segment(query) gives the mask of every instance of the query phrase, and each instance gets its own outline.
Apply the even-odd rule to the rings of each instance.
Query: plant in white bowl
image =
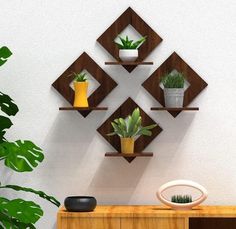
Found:
[[[124,38],[123,38],[120,36],[118,36],[121,42],[121,43],[114,42],[118,45],[119,49],[119,56],[122,61],[127,61],[125,62],[134,61],[138,58],[138,49],[141,45],[142,44],[146,41],[146,37],[143,37],[136,41],[130,40],[128,36],[127,36]]]
[[[197,183],[189,180],[175,180],[164,184],[159,188],[156,194],[158,199],[164,204],[170,207],[175,210],[190,210],[194,207],[199,205],[200,204],[207,198],[208,194],[207,190],[204,187]],[[181,186],[188,187],[189,187],[199,191],[201,193],[199,197],[197,199],[193,200],[191,195],[175,195],[171,197],[171,200],[169,200],[162,194],[168,189],[170,189],[174,187],[179,187],[177,186],[183,187]]]

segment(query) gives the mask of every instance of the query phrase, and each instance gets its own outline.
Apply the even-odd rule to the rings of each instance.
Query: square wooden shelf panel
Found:
[[[102,101],[117,85],[117,83],[98,65],[88,54],[84,52],[77,60],[68,67],[65,71],[52,85],[71,105],[73,105],[74,99],[74,90],[69,86],[74,79],[73,72],[79,73],[83,71],[83,70],[87,70],[101,85],[89,96],[88,101],[90,108],[97,108]],[[96,109],[91,109],[83,110],[79,109],[78,112],[85,118],[91,111]]]
[[[152,75],[141,85],[164,107],[165,107],[164,96],[164,92],[162,88],[160,87],[161,79],[166,73],[169,73],[175,70],[184,74],[186,78],[186,79],[190,85],[189,86],[185,91],[184,94],[184,102],[183,106],[187,108],[188,106],[199,94],[207,85],[207,83],[188,65],[175,51],[168,59],[161,64],[161,66],[156,69]],[[176,117],[183,109],[177,110],[173,110],[167,109],[168,112],[174,117]]]
[[[162,39],[136,12],[131,8],[129,7],[107,30],[96,40],[118,61],[120,61],[119,54],[119,50],[117,46],[114,42],[115,38],[129,25],[132,25],[137,31],[137,32],[143,36],[147,36],[146,40],[139,48],[139,56],[137,60],[137,62],[142,62],[156,47],[158,45],[161,43]],[[122,65],[128,72],[132,72],[137,66],[138,65]]]
[[[147,115],[130,97],[106,120],[97,130],[113,147],[117,152],[121,152],[120,143],[120,137],[116,135],[114,136],[107,136],[107,134],[113,132],[113,127],[112,129],[111,122],[115,120],[114,119],[122,117],[124,118],[131,114],[135,108],[139,107],[140,111],[140,114],[142,118],[142,124],[143,126],[147,126],[152,124],[156,124],[156,122]],[[158,124],[153,130],[152,128],[152,135],[150,136],[141,136],[136,139],[134,149],[135,152],[139,152],[141,153],[153,140],[161,133],[162,129]],[[129,162],[130,162],[136,157],[129,158],[125,157],[125,159]]]
[[[97,110],[99,111],[108,110],[108,107],[59,107],[59,110],[66,111],[75,111],[73,110],[82,111],[88,111]]]

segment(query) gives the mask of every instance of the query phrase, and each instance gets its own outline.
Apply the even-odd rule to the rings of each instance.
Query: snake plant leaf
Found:
[[[16,191],[21,191],[33,193],[44,199],[45,199],[52,203],[58,207],[60,206],[60,202],[52,196],[47,195],[47,194],[42,191],[38,191],[31,188],[24,187],[16,185],[7,185],[3,186],[0,186],[0,189],[6,189],[4,188],[11,189],[12,189]]]
[[[5,165],[10,168],[18,172],[27,172],[31,171],[36,167],[37,167],[39,163],[43,161],[44,157],[44,156],[41,149],[32,142],[30,141],[23,141],[19,140],[15,142],[5,142],[1,143],[1,147],[3,147],[5,156],[1,152],[1,156],[5,158]]]
[[[6,114],[10,116],[12,116],[16,115],[16,114],[19,110],[17,106],[9,96],[1,92],[0,93],[0,109]]]
[[[40,206],[35,203],[31,201],[26,201],[22,199],[14,199],[12,200],[7,201],[9,202],[4,202],[0,207],[1,212],[5,213],[12,218],[22,223],[29,224],[33,224],[37,222],[43,214],[43,211]]]
[[[0,114],[0,143],[4,142],[5,140],[4,136],[6,132],[6,129],[9,129],[13,124],[10,119],[4,116],[1,116]]]
[[[0,48],[0,66],[2,66],[12,54],[13,53],[9,50],[10,49],[5,46],[4,46]]]

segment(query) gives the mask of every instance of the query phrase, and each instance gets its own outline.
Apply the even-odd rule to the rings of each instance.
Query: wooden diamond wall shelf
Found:
[[[113,136],[107,136],[108,133],[113,132],[113,129],[110,122],[117,118],[122,117],[124,118],[131,114],[133,110],[137,107],[139,107],[143,125],[145,126],[153,124],[155,124],[155,121],[150,118],[131,98],[128,98],[101,126],[96,130],[118,151],[116,152],[121,152],[120,145],[120,139],[117,135]],[[140,153],[148,146],[155,137],[159,135],[162,130],[163,129],[159,126],[158,126],[153,129],[152,130],[152,135],[150,136],[140,136],[135,142],[135,144],[134,151]],[[131,157],[123,157],[129,162],[131,162],[135,157],[129,158]]]
[[[74,97],[74,91],[70,86],[71,82],[74,80],[74,76],[70,73],[74,72],[78,73],[86,69],[100,84],[100,86],[89,96],[88,101],[90,107],[97,107],[100,102],[117,86],[117,83],[98,65],[85,51],[69,68],[65,70],[65,72],[51,85],[72,105],[73,105]],[[92,109],[88,110],[78,110],[79,113],[85,117],[92,111]]]
[[[120,61],[119,56],[119,50],[117,46],[114,42],[115,38],[129,25],[131,25],[143,36],[147,36],[147,38],[145,42],[139,47],[139,56],[137,60],[135,61],[139,62],[142,62],[154,49],[162,40],[162,38],[145,22],[142,19],[133,9],[129,7],[101,36],[96,40],[117,60]],[[136,66],[129,66],[123,65],[124,68],[129,72],[131,72]]]
[[[160,86],[161,77],[163,77],[166,73],[170,73],[171,71],[176,70],[179,72],[183,73],[185,75],[186,79],[190,85],[189,86],[185,91],[184,94],[184,107],[187,107],[194,99],[207,85],[207,84],[189,65],[175,52],[145,81],[142,85],[162,106],[165,106],[164,99],[164,94],[163,90]],[[170,110],[167,109],[170,114],[174,117],[175,117],[182,111],[174,111],[170,109]]]

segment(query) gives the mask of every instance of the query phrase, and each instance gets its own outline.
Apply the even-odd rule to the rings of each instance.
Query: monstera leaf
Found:
[[[13,101],[10,96],[7,95],[1,92],[0,93],[0,109],[6,114],[10,116],[14,116],[19,111],[17,106]]]
[[[23,187],[15,185],[7,185],[3,186],[0,186],[0,189],[6,189],[4,188],[11,189],[12,189],[16,191],[21,191],[30,192],[35,194],[42,198],[43,198],[54,204],[58,207],[60,206],[60,202],[53,197],[54,196],[49,196],[45,193],[42,191],[37,191],[31,188]]]
[[[6,132],[5,130],[8,129],[13,125],[10,119],[6,117],[0,115],[0,143],[4,142],[5,140],[4,136]]]
[[[5,165],[10,168],[18,172],[27,172],[31,171],[36,167],[38,166],[39,162],[43,162],[44,156],[41,149],[32,142],[30,141],[23,141],[19,140],[15,142],[4,142],[0,144],[0,160],[5,160]]]
[[[26,201],[22,199],[17,199],[9,200],[5,198],[0,198],[0,210],[2,218],[3,218],[2,221],[4,221],[6,226],[11,225],[11,224],[16,226],[14,227],[8,227],[11,228],[21,228],[19,229],[25,228],[29,228],[27,227],[17,227],[21,224],[25,225],[29,224],[33,224],[37,222],[43,214],[43,211],[40,206],[31,201]]]
[[[7,57],[8,59],[12,54],[12,53],[7,47],[3,46],[4,47],[0,48],[0,66],[1,66],[7,61]]]

